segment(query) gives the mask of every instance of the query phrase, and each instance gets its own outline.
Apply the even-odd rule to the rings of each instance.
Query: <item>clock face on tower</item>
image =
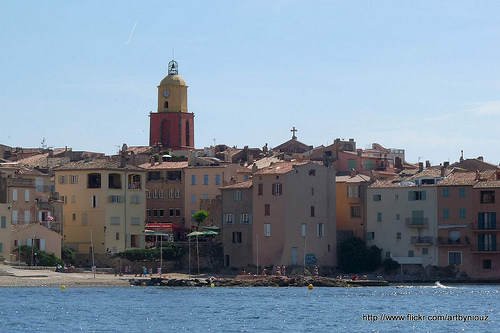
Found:
[[[166,88],[163,92],[163,96],[166,98],[169,97],[170,93],[171,92],[167,89]]]

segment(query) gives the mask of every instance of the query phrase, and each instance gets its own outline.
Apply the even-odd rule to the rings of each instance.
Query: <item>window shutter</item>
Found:
[[[253,214],[249,214],[249,223],[252,224],[253,222]]]
[[[41,251],[45,251],[45,239],[40,239],[40,249]]]
[[[363,190],[362,192],[363,187],[364,186],[360,185],[358,187],[358,197],[361,198],[363,197]]]
[[[272,193],[270,194],[275,195],[275,192],[276,184],[272,184],[271,191],[272,189]]]
[[[231,214],[232,216],[232,223],[235,224],[236,224],[236,220],[235,217],[236,215],[235,214]]]
[[[132,235],[128,234],[126,236],[126,247],[129,248],[131,247],[131,236]]]
[[[145,248],[145,235],[140,235],[140,246],[141,248]]]
[[[478,229],[480,230],[484,229],[484,213],[478,213]]]
[[[484,249],[484,236],[486,235],[482,234],[479,234],[478,237],[478,250],[481,251]]]
[[[237,200],[236,197],[236,192],[238,191],[233,191],[233,200],[237,201],[235,200]]]
[[[317,224],[317,237],[321,236],[320,235],[320,224]]]
[[[412,191],[409,191],[408,194],[408,199],[409,201],[413,201],[415,199],[415,195],[413,194],[416,194]]]
[[[490,228],[496,230],[496,223],[497,225],[496,216],[496,212],[492,212],[491,215],[491,220],[492,218],[491,224],[492,228]],[[497,236],[495,235],[494,235],[495,237]]]
[[[243,222],[243,214],[239,214],[239,224],[242,224]]]
[[[120,203],[124,203],[125,201],[125,195],[124,197],[123,195],[119,197],[119,201]]]
[[[2,216],[1,219],[1,228],[6,228],[6,216]]]
[[[29,238],[27,240],[27,246],[30,246],[31,248],[32,244],[32,240],[33,239]]]
[[[325,234],[325,225],[323,222],[321,225],[321,235],[324,236]]]
[[[367,240],[371,240],[372,239],[372,235],[371,232],[367,232],[366,234],[366,238]]]
[[[426,200],[426,191],[422,191],[422,200]]]

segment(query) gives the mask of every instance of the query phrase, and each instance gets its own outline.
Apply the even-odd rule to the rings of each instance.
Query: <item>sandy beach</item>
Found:
[[[37,286],[35,287],[52,286],[80,287],[89,286],[130,286],[129,279],[134,278],[134,275],[116,276],[113,274],[96,274],[95,276],[91,273],[60,273],[48,270],[38,270],[24,269],[6,265],[0,265],[0,287],[28,287]],[[186,278],[187,274],[164,274],[173,278]]]

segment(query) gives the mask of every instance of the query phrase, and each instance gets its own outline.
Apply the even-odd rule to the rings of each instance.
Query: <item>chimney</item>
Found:
[[[464,161],[463,154],[463,150],[461,150],[461,153],[460,162],[463,162]]]
[[[483,156],[479,156],[477,159],[477,160],[481,161],[485,161],[484,160]]]
[[[353,167],[350,171],[350,177],[355,177],[356,175],[356,171]]]
[[[357,152],[357,156],[361,156],[362,154],[362,149],[357,149],[356,152]]]
[[[446,167],[444,166],[443,165],[440,169],[442,179],[443,178],[445,177],[445,171]]]
[[[253,154],[248,154],[247,157],[247,164],[252,164],[253,162]]]
[[[126,157],[124,152],[122,150],[120,157],[120,168],[125,168],[127,163]]]
[[[255,162],[254,164],[253,162],[252,169],[252,174],[258,171],[258,167]]]
[[[425,164],[426,162],[426,168],[430,168],[431,166],[430,161],[428,160],[426,160]]]
[[[449,162],[447,161],[443,163],[443,165],[445,168],[449,167]]]
[[[150,162],[151,166],[154,166],[155,162],[155,160],[153,156],[150,157]]]
[[[418,165],[419,163],[419,172],[422,172],[423,170],[423,162],[419,162]]]
[[[475,180],[478,180],[476,181],[480,180],[480,175],[481,177],[479,170],[476,170],[476,173]]]

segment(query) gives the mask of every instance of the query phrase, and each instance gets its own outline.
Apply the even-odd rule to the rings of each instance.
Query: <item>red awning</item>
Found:
[[[173,223],[147,223],[145,227],[146,230],[158,230],[172,232],[187,232],[190,230]]]

